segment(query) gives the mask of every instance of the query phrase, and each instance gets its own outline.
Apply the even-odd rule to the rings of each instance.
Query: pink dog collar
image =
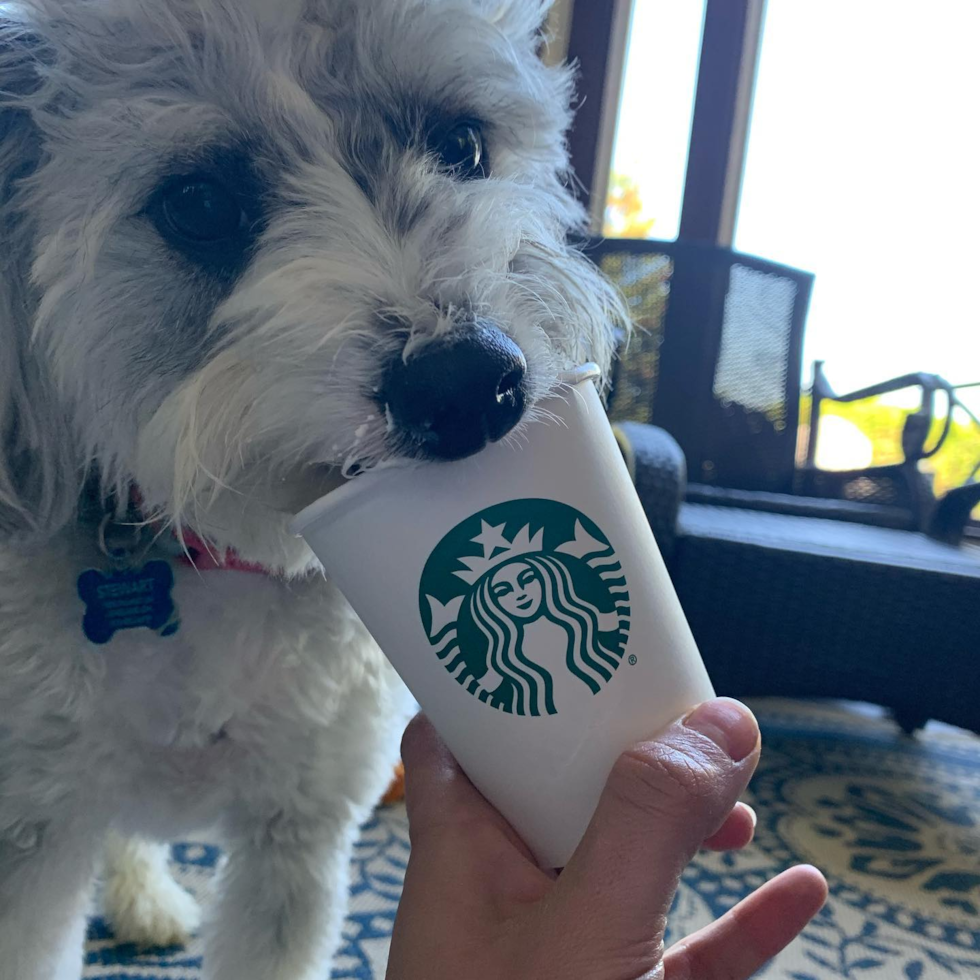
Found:
[[[184,530],[181,536],[185,550],[175,556],[176,560],[183,565],[195,568],[198,572],[228,570],[273,576],[274,572],[262,565],[245,561],[231,548],[219,554],[214,547],[192,531]],[[178,540],[175,532],[170,532],[174,541]]]
[[[194,532],[184,528],[179,537],[174,529],[159,537],[155,545],[168,553],[173,560],[182,565],[193,568],[199,572],[229,570],[266,575],[272,577],[277,573],[261,564],[244,561],[233,549],[218,550],[215,545]],[[130,507],[142,516],[143,510],[143,498],[138,488],[134,486],[130,488]],[[162,522],[151,521],[149,525],[159,527]]]

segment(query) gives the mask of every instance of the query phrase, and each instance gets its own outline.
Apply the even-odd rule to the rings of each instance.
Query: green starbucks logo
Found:
[[[590,519],[570,506],[546,499],[524,499],[496,505],[463,521],[447,534],[429,556],[420,582],[420,608],[423,624],[434,651],[448,672],[467,692],[499,710],[523,716],[555,715],[562,705],[597,694],[608,683],[624,658],[630,629],[630,599],[623,568],[608,539]]]

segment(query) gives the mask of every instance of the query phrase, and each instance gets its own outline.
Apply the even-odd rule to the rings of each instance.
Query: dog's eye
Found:
[[[161,203],[163,217],[169,230],[176,235],[189,241],[202,244],[224,241],[239,234],[245,223],[245,214],[237,198],[226,188],[216,181],[203,178],[182,178],[173,182],[164,190]]]
[[[463,121],[455,126],[443,136],[435,150],[443,167],[450,175],[459,179],[469,180],[487,177],[483,135],[477,123]]]

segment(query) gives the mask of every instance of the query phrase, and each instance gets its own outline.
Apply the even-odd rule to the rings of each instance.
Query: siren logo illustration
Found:
[[[423,624],[434,650],[448,672],[468,692],[496,709],[523,716],[555,715],[564,704],[599,693],[610,680],[625,656],[630,626],[629,592],[623,569],[608,539],[589,518],[568,505],[544,499],[525,499],[495,505],[461,523],[444,537],[427,560],[420,585],[420,608]]]

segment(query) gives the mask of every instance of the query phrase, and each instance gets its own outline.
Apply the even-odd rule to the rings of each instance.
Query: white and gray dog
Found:
[[[290,513],[351,474],[397,456],[452,460],[517,433],[564,368],[589,360],[607,363],[617,298],[566,238],[583,218],[568,189],[569,72],[547,67],[536,57],[547,0],[26,0],[0,4],[0,960],[1,980],[78,980],[88,890],[103,843],[108,840],[106,903],[118,935],[144,944],[177,942],[196,926],[197,908],[168,876],[162,841],[208,826],[218,826],[230,853],[207,939],[204,973],[218,980],[296,980],[318,976],[339,939],[351,838],[389,779],[410,700],[380,653],[305,546],[286,531]],[[87,627],[80,578],[89,570],[132,583],[150,560],[163,564],[181,622],[102,635]],[[134,542],[129,552],[106,541],[128,527]]]

